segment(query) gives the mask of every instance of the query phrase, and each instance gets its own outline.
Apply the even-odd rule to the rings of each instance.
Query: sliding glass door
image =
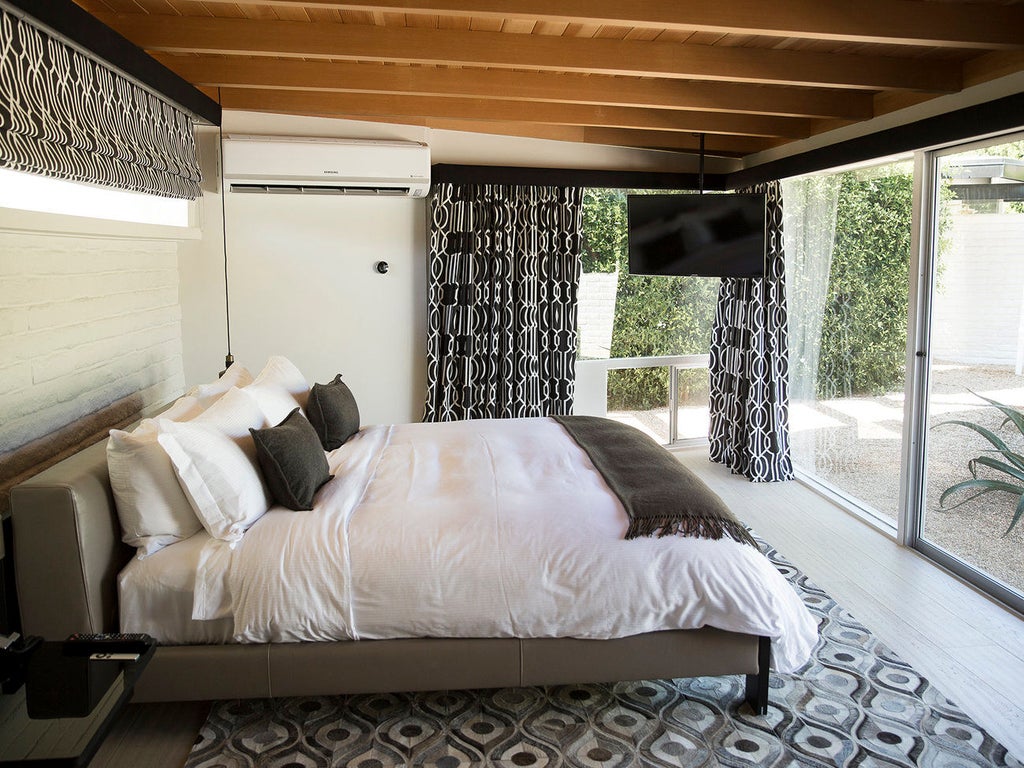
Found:
[[[908,273],[911,253],[913,170],[908,158],[858,168],[783,181],[790,358],[790,437],[794,464],[801,476],[839,497],[894,531],[901,497],[898,469],[902,452],[908,301]]]
[[[880,161],[873,165],[784,180],[790,368],[790,435],[794,465],[800,477],[946,567],[1024,613],[1024,247],[1024,134]]]
[[[923,209],[929,267],[923,275],[920,350],[921,455],[908,457],[911,463],[919,461],[917,486],[910,498],[910,544],[1020,609],[1024,607],[1024,414],[1024,140],[999,140],[926,156],[928,182]]]

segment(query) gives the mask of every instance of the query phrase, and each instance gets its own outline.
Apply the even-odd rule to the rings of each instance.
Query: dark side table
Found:
[[[135,682],[154,653],[155,645],[151,645],[136,661],[94,660],[86,656],[65,654],[63,642],[44,642],[34,651],[28,667],[25,684],[12,693],[0,695],[0,766],[7,768],[18,766],[37,768],[68,768],[88,765],[120,713],[131,698]]]

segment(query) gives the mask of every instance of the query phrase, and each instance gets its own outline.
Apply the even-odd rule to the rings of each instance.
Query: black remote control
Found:
[[[147,634],[143,633],[76,633],[68,636],[67,641],[76,642],[99,642],[110,643],[129,642],[136,641],[148,643],[154,643],[153,638]]]
[[[64,652],[73,655],[110,654],[142,654],[155,644],[155,640],[146,633],[77,633],[68,637],[63,646]]]

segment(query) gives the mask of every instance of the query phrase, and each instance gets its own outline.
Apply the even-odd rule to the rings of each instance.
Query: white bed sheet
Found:
[[[254,525],[234,549],[212,538],[187,554],[197,568],[192,623],[232,621],[235,642],[319,641],[405,637],[570,637],[607,639],[660,630],[711,627],[772,637],[774,666],[788,672],[804,663],[817,639],[816,624],[788,583],[757,550],[730,540],[713,541],[684,537],[622,539],[628,518],[583,450],[550,418],[368,427],[328,457],[334,479],[320,490],[312,512],[292,512],[276,506]],[[173,631],[184,630],[179,616]],[[163,640],[167,632],[150,632]]]
[[[145,632],[165,643],[174,644],[199,644],[231,642],[233,637],[233,623],[230,617],[211,620],[192,620],[194,589],[198,564],[205,544],[212,539],[204,529],[190,537],[164,548],[143,559],[133,558],[121,572],[118,579],[120,626],[124,632]]]

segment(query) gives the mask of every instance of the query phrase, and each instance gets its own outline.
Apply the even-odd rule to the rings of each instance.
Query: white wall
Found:
[[[339,371],[357,398],[363,423],[418,422],[422,417],[425,389],[425,203],[422,199],[314,196],[297,199],[291,196],[229,194],[227,201],[229,276],[233,353],[255,373],[269,354],[282,353],[291,359],[310,381],[327,382]],[[391,270],[382,276],[373,267],[380,259],[388,262]]]
[[[964,214],[951,217],[950,243],[942,262],[938,293],[933,308],[932,356],[937,360],[971,364],[1016,365],[1019,344],[1024,343],[1020,331],[1024,299],[1024,214]]]
[[[0,453],[14,449],[131,394],[141,393],[143,407],[163,403],[181,393],[183,386],[177,242],[143,237],[59,233],[73,217],[5,212],[0,227]],[[99,228],[129,232],[148,229],[127,224]],[[30,219],[38,231],[24,226]]]
[[[281,353],[293,361],[311,382],[326,382],[340,372],[357,397],[363,423],[400,423],[421,420],[425,393],[425,262],[425,203],[424,199],[229,194],[226,198],[231,347],[235,360],[257,374],[269,355]],[[224,280],[217,134],[208,130],[201,135],[200,152],[205,177],[201,217],[203,239],[181,249],[184,367],[189,386],[214,377],[223,366],[226,347]],[[297,119],[282,127],[279,116],[225,114],[225,133],[256,133],[289,135],[337,135],[337,121]],[[381,276],[372,268],[380,259],[390,263],[390,273]]]
[[[580,277],[578,293],[579,354],[581,358],[609,358],[614,326],[614,312],[617,295],[618,273],[584,273]]]
[[[326,381],[340,371],[358,399],[363,423],[398,423],[421,420],[426,389],[426,200],[356,197],[302,197],[229,194],[226,199],[232,353],[237,361],[256,373],[269,354],[282,354],[292,359],[311,381]],[[680,154],[433,130],[412,126],[240,112],[224,112],[224,133],[408,140],[429,144],[433,163],[577,167],[633,170],[696,171],[697,158]],[[188,386],[212,378],[223,366],[226,345],[217,134],[208,130],[200,133],[200,153],[206,178],[201,214],[202,241],[182,245],[181,253],[184,371]],[[391,272],[382,276],[372,270],[378,260],[389,261]]]

